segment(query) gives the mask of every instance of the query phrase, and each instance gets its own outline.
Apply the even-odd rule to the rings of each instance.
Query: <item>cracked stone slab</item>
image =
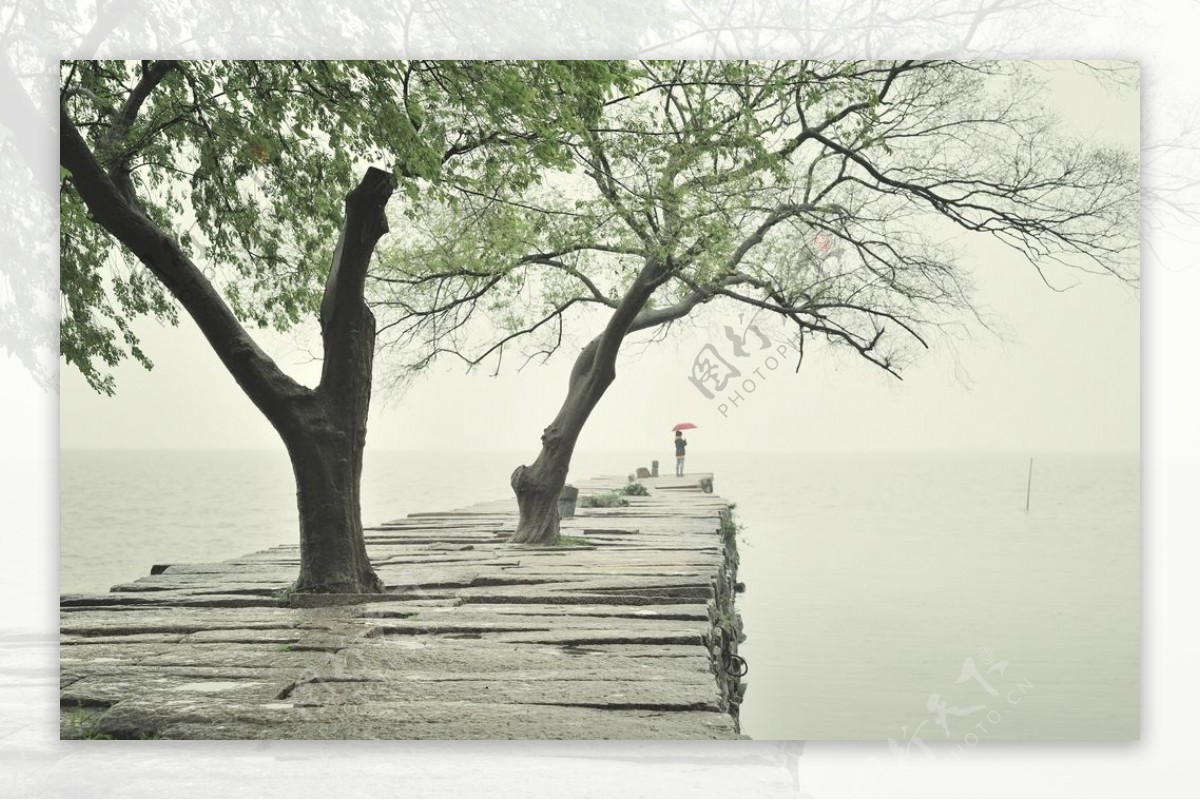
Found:
[[[514,738],[527,739],[739,739],[731,718],[725,713],[699,711],[675,712],[635,709],[617,710],[564,706],[482,703],[472,704],[467,715],[461,702],[405,702],[326,706],[297,706],[284,700],[261,704],[180,696],[159,704],[144,700],[124,700],[99,717],[98,730],[108,735],[124,738],[148,737],[212,739],[434,739],[445,740]]]
[[[488,680],[323,682],[313,681],[294,688],[286,698],[294,703],[344,707],[365,704],[476,703],[482,694],[489,704],[515,704],[668,711],[720,711],[720,695],[713,681],[689,683],[670,681],[590,680],[557,680],[548,677],[534,682],[493,678]]]

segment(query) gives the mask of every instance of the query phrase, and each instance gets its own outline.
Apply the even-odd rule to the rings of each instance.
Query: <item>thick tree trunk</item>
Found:
[[[361,519],[360,487],[372,382],[376,320],[364,301],[363,291],[367,267],[376,241],[388,229],[383,210],[391,193],[391,175],[372,168],[346,200],[347,216],[335,251],[320,312],[324,352],[322,378],[315,392],[294,406],[295,425],[284,425],[280,431],[288,448],[296,480],[300,527],[301,570],[294,591],[302,593],[376,593],[385,588],[371,567],[366,550]]]
[[[552,545],[558,541],[560,530],[560,517],[558,509],[558,498],[564,486],[569,466],[569,458],[545,459],[540,455],[531,466],[518,466],[511,478],[511,484],[517,496],[519,511],[519,523],[511,541],[518,544],[535,544]]]
[[[517,496],[520,515],[517,529],[510,541],[520,544],[555,544],[559,536],[558,498],[566,482],[571,458],[579,436],[591,413],[615,378],[616,359],[622,339],[630,330],[638,313],[654,290],[661,272],[654,264],[648,264],[614,313],[604,332],[583,349],[573,366],[566,399],[554,421],[543,431],[541,451],[532,465],[518,467],[511,476],[511,485]]]
[[[293,591],[300,593],[377,593],[385,589],[368,560],[362,526],[360,489],[373,369],[375,324],[373,314],[363,305],[343,325],[351,327],[349,342],[336,366],[328,363],[325,370],[339,372],[339,379],[319,388],[309,403],[303,403],[297,414],[297,425],[284,433],[296,481],[300,528],[301,570]]]
[[[371,567],[366,550],[361,519],[360,486],[363,450],[363,420],[322,421],[293,436],[288,448],[296,481],[300,528],[300,572],[293,591],[300,593],[373,593],[383,591],[383,585]]]
[[[555,544],[559,536],[559,496],[565,484],[575,444],[590,414],[611,382],[611,376],[606,380],[601,370],[596,370],[594,356],[596,341],[579,356],[575,369],[581,380],[572,380],[567,397],[554,422],[543,432],[541,452],[530,466],[520,465],[511,476],[511,485],[517,496],[519,511],[518,528],[510,541],[521,544]]]
[[[616,376],[615,364],[621,344],[628,333],[644,327],[646,302],[669,273],[668,266],[648,259],[611,316],[603,332],[585,347],[574,364],[570,378],[567,397],[554,421],[543,431],[541,453],[531,466],[519,466],[511,475],[511,485],[517,496],[520,515],[517,529],[510,541],[520,544],[555,544],[559,534],[558,497],[564,487],[575,445],[588,418]]]
[[[626,335],[645,326],[646,320],[643,310],[647,301],[669,273],[669,266],[648,259],[615,309],[603,332],[585,347],[574,364],[570,378],[567,397],[554,421],[543,431],[541,453],[531,466],[519,466],[511,475],[511,485],[517,496],[520,515],[517,529],[510,541],[521,544],[553,544],[557,542],[559,531],[558,498],[565,484],[574,447],[588,418],[616,375],[615,365],[620,347]]]
[[[698,289],[685,299],[668,308],[646,309],[646,302],[671,271],[670,265],[648,260],[615,309],[604,331],[581,352],[572,370],[567,397],[553,423],[543,432],[541,451],[532,465],[518,467],[512,474],[510,483],[517,496],[520,515],[517,530],[510,541],[523,544],[555,544],[559,535],[558,498],[565,484],[576,442],[590,415],[616,376],[615,364],[621,343],[628,334],[662,325],[685,316],[697,305],[708,300],[713,295]]]

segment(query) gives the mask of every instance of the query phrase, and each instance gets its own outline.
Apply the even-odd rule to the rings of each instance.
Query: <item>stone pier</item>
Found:
[[[738,722],[744,664],[736,655],[742,625],[734,607],[738,555],[728,502],[699,488],[703,477],[641,479],[648,496],[623,496],[626,506],[581,508],[563,523],[564,546],[549,548],[506,544],[516,522],[515,500],[497,501],[445,512],[415,514],[367,530],[368,551],[388,589],[387,595],[280,597],[298,571],[297,546],[282,546],[215,564],[156,564],[149,575],[105,594],[61,597],[61,735],[65,738],[297,739],[648,739],[741,738]],[[624,476],[577,482],[581,501],[624,487]]]

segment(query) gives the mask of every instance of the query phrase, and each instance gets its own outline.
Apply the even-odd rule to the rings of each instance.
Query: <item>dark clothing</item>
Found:
[[[675,453],[677,457],[686,455],[686,447],[687,443],[686,439],[679,437],[674,440],[675,448]]]

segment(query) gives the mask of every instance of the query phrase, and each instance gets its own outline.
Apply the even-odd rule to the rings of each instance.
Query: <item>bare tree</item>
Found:
[[[539,457],[511,475],[521,512],[515,542],[553,542],[558,534],[557,502],[580,431],[615,376],[617,353],[628,335],[670,325],[716,297],[773,313],[795,325],[801,338],[844,347],[898,378],[906,346],[927,347],[927,328],[972,308],[969,283],[951,242],[964,231],[992,236],[1020,254],[1039,272],[1055,264],[1135,282],[1137,178],[1135,154],[1070,140],[1058,130],[1035,68],[1001,62],[643,62],[637,86],[608,102],[603,122],[571,135],[572,167],[515,202],[470,195],[388,254],[378,280],[395,291],[387,300],[381,342],[409,369],[449,354],[475,367],[518,345],[525,356],[546,358],[562,346],[567,328],[589,307],[604,312],[602,328],[577,355],[563,405],[542,436]]]

